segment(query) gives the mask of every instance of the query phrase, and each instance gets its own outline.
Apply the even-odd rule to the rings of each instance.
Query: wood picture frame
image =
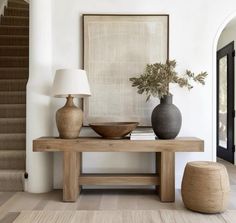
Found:
[[[159,103],[158,100],[153,98],[146,103],[146,99],[145,95],[139,95],[136,88],[134,88],[128,78],[141,74],[148,63],[164,62],[169,58],[169,15],[165,14],[134,14],[130,15],[122,14],[83,14],[83,65],[87,73],[90,85],[92,96],[83,100],[84,120],[84,126],[88,126],[89,123],[100,122],[135,121],[139,122],[140,126],[147,127],[151,126],[151,113],[154,107]]]

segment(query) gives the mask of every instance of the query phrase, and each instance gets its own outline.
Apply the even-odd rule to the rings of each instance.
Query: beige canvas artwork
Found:
[[[165,62],[168,57],[168,15],[83,15],[84,25],[84,68],[87,72],[92,94],[92,96],[84,100],[84,125],[94,122],[127,121],[138,121],[141,126],[151,126],[151,113],[153,109],[158,103],[157,99],[151,99],[147,104],[146,96],[137,94],[137,89],[132,87],[129,78],[138,75],[143,72],[147,63]]]

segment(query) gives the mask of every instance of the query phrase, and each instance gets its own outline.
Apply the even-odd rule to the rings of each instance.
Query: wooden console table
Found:
[[[38,152],[63,152],[64,156],[63,171],[63,201],[70,202],[76,201],[80,191],[80,187],[86,185],[126,185],[124,186],[133,185],[153,185],[158,186],[159,195],[162,202],[173,202],[175,199],[175,152],[204,152],[204,141],[197,138],[179,138],[172,140],[139,141],[132,141],[128,139],[116,140],[111,140],[92,137],[73,139],[64,139],[49,137],[43,137],[33,141],[33,151]],[[85,174],[81,173],[81,152],[156,152],[156,174]]]

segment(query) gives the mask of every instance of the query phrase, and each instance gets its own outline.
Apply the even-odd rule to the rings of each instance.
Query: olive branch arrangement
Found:
[[[169,84],[172,83],[178,84],[181,88],[185,87],[189,90],[193,88],[192,81],[200,84],[205,85],[205,79],[208,74],[206,72],[202,72],[196,75],[192,72],[190,70],[186,70],[186,71],[183,75],[179,75],[175,70],[176,64],[176,60],[167,60],[166,63],[161,63],[147,64],[144,73],[137,77],[133,77],[129,79],[132,83],[132,87],[137,87],[138,90],[137,93],[140,94],[146,93],[147,97],[146,101],[148,101],[151,96],[161,98],[167,95],[172,95],[169,91]]]

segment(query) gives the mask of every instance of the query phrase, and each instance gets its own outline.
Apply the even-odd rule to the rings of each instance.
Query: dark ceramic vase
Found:
[[[159,139],[174,139],[178,134],[180,130],[182,122],[182,118],[180,110],[172,103],[172,95],[167,95],[169,96],[165,96],[160,100],[160,104],[155,107],[152,113],[151,119],[152,125],[152,127],[156,135]]]

